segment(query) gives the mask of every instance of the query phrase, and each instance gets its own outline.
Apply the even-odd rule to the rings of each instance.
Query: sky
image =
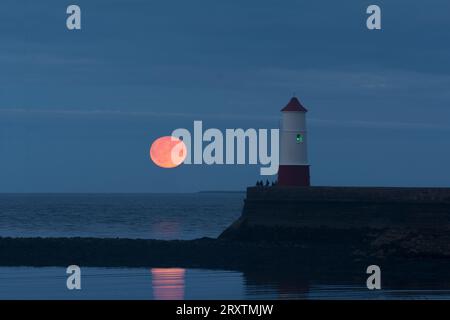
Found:
[[[152,142],[178,128],[193,128],[193,120],[202,120],[204,128],[278,128],[280,111],[295,93],[308,110],[308,142],[312,184],[331,186],[450,186],[450,132],[450,1],[440,0],[426,3],[422,1],[371,1],[231,0],[224,1],[62,0],[2,0],[0,14],[0,192],[192,192],[206,190],[243,190],[260,179],[260,167],[255,165],[225,166],[186,165],[170,170],[158,168],[149,159],[149,149]],[[82,31],[69,31],[66,27],[66,7],[71,4],[80,5],[82,13]],[[366,28],[366,8],[373,3],[382,8],[382,30],[370,31]]]

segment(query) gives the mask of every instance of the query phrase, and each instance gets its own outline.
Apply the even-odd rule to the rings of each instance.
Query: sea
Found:
[[[252,300],[257,299],[315,299],[336,300],[387,299],[391,300],[414,299],[450,299],[450,290],[443,290],[439,284],[419,286],[412,288],[383,286],[382,290],[368,290],[364,283],[320,283],[297,274],[291,278],[274,274],[255,274],[238,270],[219,270],[172,268],[100,268],[81,267],[81,290],[68,290],[66,284],[68,276],[64,267],[45,267],[39,268],[23,267],[0,267],[0,299],[65,299],[121,299],[156,300],[234,299]],[[188,194],[0,194],[0,237],[84,237],[185,240],[207,237],[216,237],[241,214],[245,193],[237,192],[205,192]]]

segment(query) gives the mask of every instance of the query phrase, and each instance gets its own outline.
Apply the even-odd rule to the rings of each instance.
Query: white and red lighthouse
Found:
[[[296,97],[293,97],[286,107],[281,110],[282,114],[280,133],[280,164],[278,174],[278,185],[283,186],[310,186],[310,173],[307,152],[307,139],[306,116],[307,110]]]

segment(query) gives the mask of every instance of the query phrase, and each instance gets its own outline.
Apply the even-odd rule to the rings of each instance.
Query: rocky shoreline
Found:
[[[246,278],[261,282],[276,283],[280,282],[287,283],[294,279],[327,283],[349,283],[364,284],[367,277],[366,268],[373,264],[381,266],[383,271],[383,280],[391,286],[412,288],[416,286],[421,288],[429,283],[433,283],[432,288],[448,288],[450,284],[450,254],[448,236],[442,238],[429,235],[410,233],[399,234],[393,230],[366,230],[337,232],[333,230],[302,230],[302,237],[295,242],[277,240],[265,241],[232,240],[204,238],[195,240],[173,241],[130,239],[69,238],[0,238],[0,267],[65,267],[74,264],[85,267],[144,268],[176,268],[229,270],[243,272]],[[330,242],[330,235],[336,240]]]
[[[258,266],[270,267],[285,266],[302,261],[307,257],[312,260],[318,255],[318,245],[310,246],[297,243],[258,242],[234,241],[206,238],[194,240],[179,240],[167,241],[159,240],[125,239],[75,238],[0,238],[0,266],[66,266],[72,264],[101,267],[168,267],[242,269]],[[320,254],[321,259],[327,255]]]
[[[205,238],[194,240],[175,240],[171,241],[135,239],[65,238],[0,238],[0,266],[63,266],[74,263],[88,266],[125,267],[139,266],[152,267],[175,266],[208,268],[241,269],[250,266],[261,266],[270,267],[294,265],[308,260],[313,264],[343,260],[350,262],[369,260],[413,259],[422,260],[431,259],[450,260],[450,235],[446,233],[437,233],[433,230],[360,229],[356,230],[339,230],[323,228],[319,229],[297,228],[291,230],[284,228],[275,233],[273,228],[267,229],[263,227],[247,227],[243,225],[241,230],[245,237],[231,238],[224,233],[219,239]],[[252,241],[253,234],[260,236],[267,234],[265,241]],[[297,241],[290,241],[293,237]]]

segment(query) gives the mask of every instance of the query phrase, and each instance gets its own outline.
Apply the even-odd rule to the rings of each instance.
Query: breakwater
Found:
[[[258,240],[269,239],[301,240],[305,238],[299,233],[308,230],[317,230],[317,234],[321,234],[320,230],[350,230],[397,231],[401,233],[410,232],[422,232],[426,234],[434,233],[436,236],[450,231],[450,188],[373,188],[351,187],[282,187],[262,188],[252,187],[247,189],[247,195],[241,217],[220,236],[224,239]]]

